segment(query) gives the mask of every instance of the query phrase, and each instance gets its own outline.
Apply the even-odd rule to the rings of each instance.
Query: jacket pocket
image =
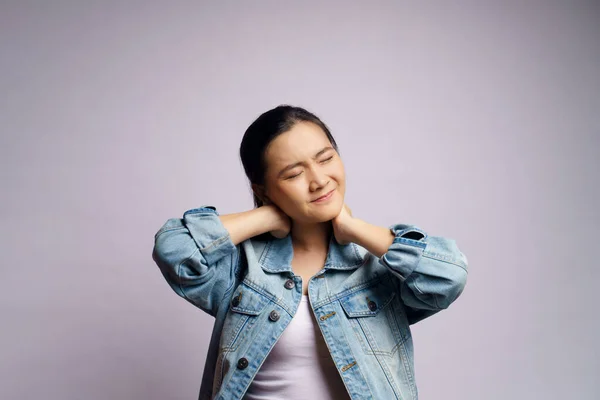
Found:
[[[340,299],[341,305],[355,334],[358,341],[366,354],[379,354],[389,356],[393,355],[397,350],[410,336],[410,330],[404,309],[395,290],[379,282],[376,284],[352,293]]]
[[[234,291],[230,300],[228,312],[225,318],[221,336],[221,351],[226,352],[235,351],[239,345],[245,338],[249,336],[260,315],[270,301],[267,297],[253,289],[245,283],[243,281]]]

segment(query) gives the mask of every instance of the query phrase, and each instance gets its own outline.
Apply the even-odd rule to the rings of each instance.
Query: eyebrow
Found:
[[[303,164],[303,162],[299,162],[292,164],[288,165],[281,170],[278,174],[278,177],[281,177],[285,172],[298,166]],[[332,146],[327,146],[322,149],[318,152],[317,152],[313,158],[314,159],[318,158],[321,155],[329,150],[334,150]]]

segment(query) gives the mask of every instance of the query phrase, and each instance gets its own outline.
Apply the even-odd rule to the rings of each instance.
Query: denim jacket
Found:
[[[467,259],[453,239],[431,236],[414,225],[396,224],[390,227],[395,237],[387,252],[379,258],[355,243],[339,245],[332,234],[324,267],[309,280],[308,289],[310,304],[331,355],[351,399],[418,399],[414,370],[413,347],[410,325],[448,307],[463,292],[467,277]],[[281,239],[260,240],[252,238],[235,246],[219,218],[215,207],[203,206],[185,212],[182,218],[169,218],[156,234],[152,256],[171,288],[180,296],[215,318],[199,394],[199,400],[212,399],[229,400],[242,398],[261,365],[295,314],[302,297],[302,278],[293,273],[291,266],[293,254],[291,236]]]

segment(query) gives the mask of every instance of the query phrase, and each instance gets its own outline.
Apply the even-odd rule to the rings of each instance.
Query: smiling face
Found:
[[[270,143],[265,152],[266,171],[264,187],[254,187],[255,191],[261,195],[265,196],[276,205],[293,220],[305,223],[315,223],[328,221],[336,217],[339,213],[344,203],[345,187],[345,175],[344,166],[340,157],[321,128],[311,122],[298,122],[288,131],[278,136]],[[329,193],[325,199],[317,199]]]

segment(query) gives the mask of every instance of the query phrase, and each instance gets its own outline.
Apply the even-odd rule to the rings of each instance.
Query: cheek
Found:
[[[333,175],[334,179],[335,179],[340,187],[340,188],[345,187],[345,174],[343,170],[341,171],[336,171],[335,175],[334,173]]]
[[[289,184],[284,187],[277,188],[274,199],[276,200],[280,208],[285,211],[293,211],[302,201],[302,197],[301,195],[302,191],[299,184]]]
[[[331,174],[338,180],[344,180],[345,178],[345,172],[344,165],[340,162],[339,162],[332,166]]]

